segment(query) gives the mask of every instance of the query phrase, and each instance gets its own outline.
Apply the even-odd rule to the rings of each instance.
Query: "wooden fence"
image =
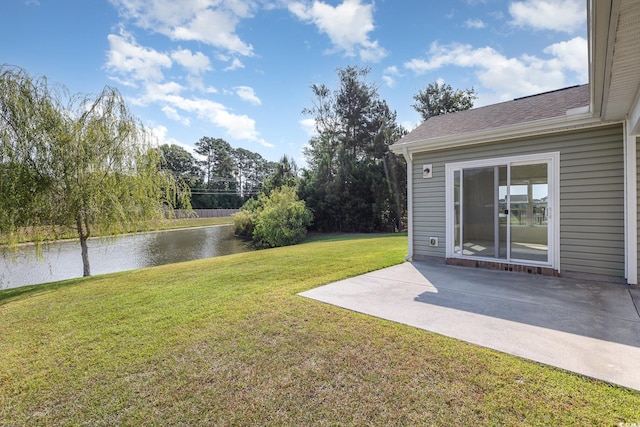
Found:
[[[229,216],[239,211],[239,209],[194,209],[190,211],[182,210],[178,209],[174,210],[174,214],[175,218],[197,217],[201,218],[224,217]]]

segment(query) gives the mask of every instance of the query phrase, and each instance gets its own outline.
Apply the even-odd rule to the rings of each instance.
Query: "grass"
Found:
[[[166,220],[156,224],[151,227],[152,230],[165,230],[183,228],[201,227],[205,226],[222,225],[233,224],[233,218],[229,216],[225,217],[199,218],[192,218],[174,219]]]
[[[127,232],[155,231],[208,226],[233,224],[233,219],[230,215],[226,217],[198,218],[192,218],[170,219],[154,222],[135,230],[127,230]],[[77,233],[73,230],[48,230],[42,235],[42,240],[47,240],[78,239]],[[25,243],[30,242],[32,233],[25,232],[18,236],[14,236],[12,241],[15,243]],[[0,245],[5,245],[9,243],[9,240],[0,235]],[[96,235],[95,237],[105,237]]]
[[[407,236],[379,235],[325,239],[317,237],[305,244],[44,285],[18,295],[0,294],[0,345],[0,425],[133,425],[614,425],[640,422],[640,393],[402,325],[355,313],[300,297],[296,293],[327,283],[402,262]]]

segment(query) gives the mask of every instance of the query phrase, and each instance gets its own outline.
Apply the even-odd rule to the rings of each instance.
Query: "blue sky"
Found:
[[[337,85],[336,68],[355,64],[372,68],[367,81],[377,86],[381,97],[398,113],[398,121],[410,130],[420,122],[419,114],[412,109],[413,95],[435,80],[447,83],[456,88],[476,88],[476,107],[587,82],[586,0],[530,0],[514,1],[480,0],[439,1],[431,0],[76,0],[3,0],[0,6],[0,63],[21,66],[33,75],[45,75],[51,81],[61,83],[75,93],[98,93],[106,84],[119,88],[132,110],[155,135],[160,143],[175,143],[189,149],[203,136],[226,139],[233,147],[243,147],[276,161],[285,153],[304,166],[302,150],[312,134],[313,121],[301,111],[312,104],[311,84],[324,83],[333,88]]]

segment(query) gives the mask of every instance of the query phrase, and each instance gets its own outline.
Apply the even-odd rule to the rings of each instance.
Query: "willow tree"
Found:
[[[151,220],[163,218],[166,210],[172,213],[175,202],[188,203],[188,194],[160,164],[160,153],[139,121],[131,115],[122,97],[116,89],[107,86],[98,96],[70,96],[64,87],[49,84],[46,78],[33,78],[21,68],[2,66],[0,70],[0,184],[1,233],[5,241],[15,243],[20,236],[38,242],[72,229],[77,234],[81,247],[84,277],[90,275],[87,240],[93,235],[112,235],[145,228]]]

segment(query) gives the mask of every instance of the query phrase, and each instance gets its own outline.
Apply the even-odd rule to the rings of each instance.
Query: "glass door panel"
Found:
[[[462,239],[462,254],[466,256],[495,257],[497,248],[495,236],[496,218],[495,214],[497,201],[495,188],[496,176],[496,167],[471,168],[462,170],[462,229],[461,233]]]
[[[528,260],[544,262],[548,262],[548,201],[549,197],[548,164],[543,162],[538,164],[516,165],[511,165],[509,194],[510,204],[509,214],[510,230],[510,245],[511,249],[510,258],[521,260]]]
[[[496,214],[498,218],[498,234],[497,238],[498,242],[498,253],[497,257],[503,259],[507,259],[508,255],[508,237],[509,235],[508,230],[509,226],[508,219],[508,211],[509,207],[507,201],[507,185],[508,181],[507,172],[507,166],[498,166],[498,182],[497,186],[498,190],[498,205]]]
[[[460,174],[461,176],[461,171],[457,169],[454,173],[454,205],[453,209],[454,217],[454,253],[460,255],[461,253],[461,196],[462,192]]]

